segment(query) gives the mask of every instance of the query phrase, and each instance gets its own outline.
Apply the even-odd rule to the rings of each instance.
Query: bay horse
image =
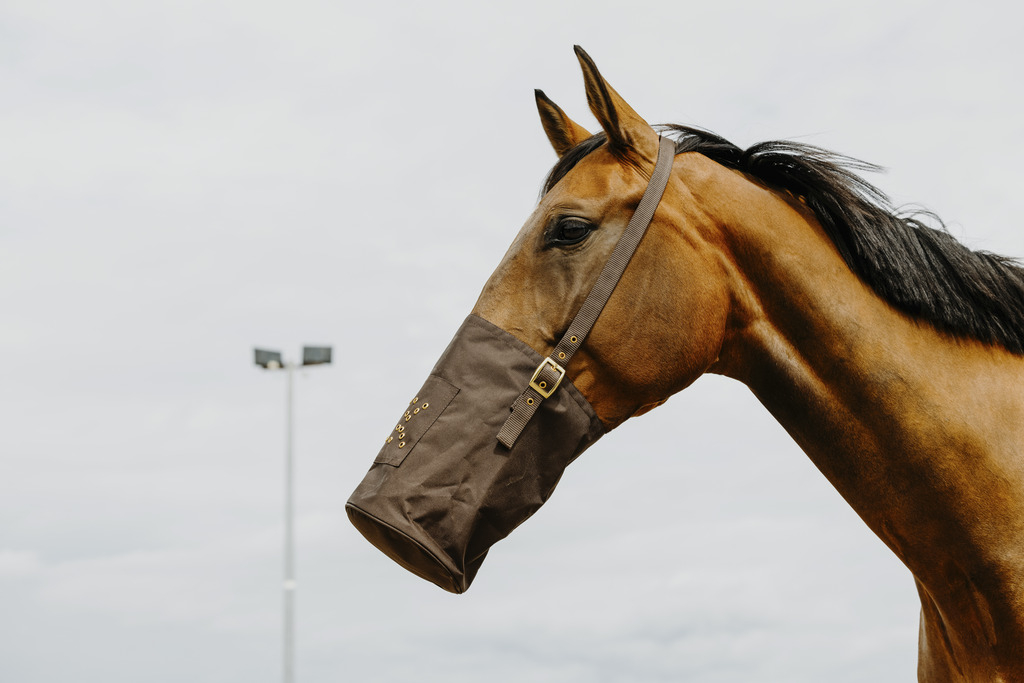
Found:
[[[856,174],[874,167],[806,144],[767,141],[744,150],[709,132],[686,126],[652,127],[607,83],[589,56],[577,46],[588,102],[603,131],[593,135],[538,90],[536,100],[544,130],[558,157],[537,207],[482,290],[470,318],[428,380],[412,404],[348,506],[351,519],[368,538],[403,565],[454,592],[465,590],[489,545],[509,532],[545,501],[565,466],[603,432],[658,406],[706,372],[724,375],[745,383],[876,535],[911,569],[921,602],[918,677],[919,681],[1024,681],[1024,270],[1010,259],[964,247],[931,218],[895,211],[884,194]],[[465,354],[480,344],[512,348],[531,360],[553,357],[637,208],[655,170],[663,137],[674,144],[664,193],[635,252],[585,340],[563,370],[567,408],[579,413],[580,435],[552,465],[545,447],[560,431],[542,424],[528,446],[510,452],[493,439],[504,417],[446,419],[427,405],[450,402],[469,385],[487,387],[490,376]],[[488,431],[475,447],[485,461],[461,454],[444,460],[470,432]],[[384,498],[403,511],[388,522],[365,501]],[[441,435],[427,452],[431,431],[459,428],[461,436]],[[427,500],[441,501],[428,513],[417,508]],[[535,479],[538,493],[521,493]],[[403,523],[428,532],[402,530]]]

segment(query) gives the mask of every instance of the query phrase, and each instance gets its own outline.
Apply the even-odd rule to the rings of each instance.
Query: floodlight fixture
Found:
[[[303,346],[303,352],[302,365],[305,366],[323,364],[330,364],[332,359],[332,347],[312,346]]]
[[[256,348],[254,351],[254,358],[255,364],[267,369],[280,369],[283,365],[282,356],[280,352],[267,350]]]

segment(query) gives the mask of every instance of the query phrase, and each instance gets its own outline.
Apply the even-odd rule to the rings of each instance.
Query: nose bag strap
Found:
[[[565,368],[573,354],[583,344],[633,256],[651,221],[667,185],[675,153],[675,143],[667,138],[660,138],[658,159],[645,193],[597,280],[563,337],[549,356],[539,366],[528,386],[512,405],[512,412],[496,437],[507,448],[511,448],[543,400],[555,391],[565,375]]]

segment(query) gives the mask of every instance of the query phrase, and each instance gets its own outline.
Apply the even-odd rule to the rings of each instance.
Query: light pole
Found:
[[[286,369],[286,441],[285,474],[285,506],[283,608],[283,683],[295,683],[294,656],[295,594],[296,590],[294,552],[294,471],[293,448],[293,378],[296,365],[289,361],[284,361],[280,352],[258,349],[254,350],[254,363],[268,370]],[[301,366],[331,364],[332,347],[316,347],[304,346]]]

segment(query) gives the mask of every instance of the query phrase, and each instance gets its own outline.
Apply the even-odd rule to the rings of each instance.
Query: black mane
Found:
[[[886,301],[899,310],[956,337],[975,339],[1024,356],[1024,270],[1012,259],[983,251],[971,251],[950,235],[939,218],[927,212],[904,213],[896,210],[883,192],[857,175],[854,171],[879,171],[879,167],[809,145],[786,141],[761,142],[745,150],[708,131],[680,125],[660,126],[661,130],[677,138],[676,153],[698,152],[728,168],[736,169],[776,189],[804,199],[851,270]],[[544,185],[545,194],[583,158],[606,141],[601,132],[570,150],[553,168]]]

